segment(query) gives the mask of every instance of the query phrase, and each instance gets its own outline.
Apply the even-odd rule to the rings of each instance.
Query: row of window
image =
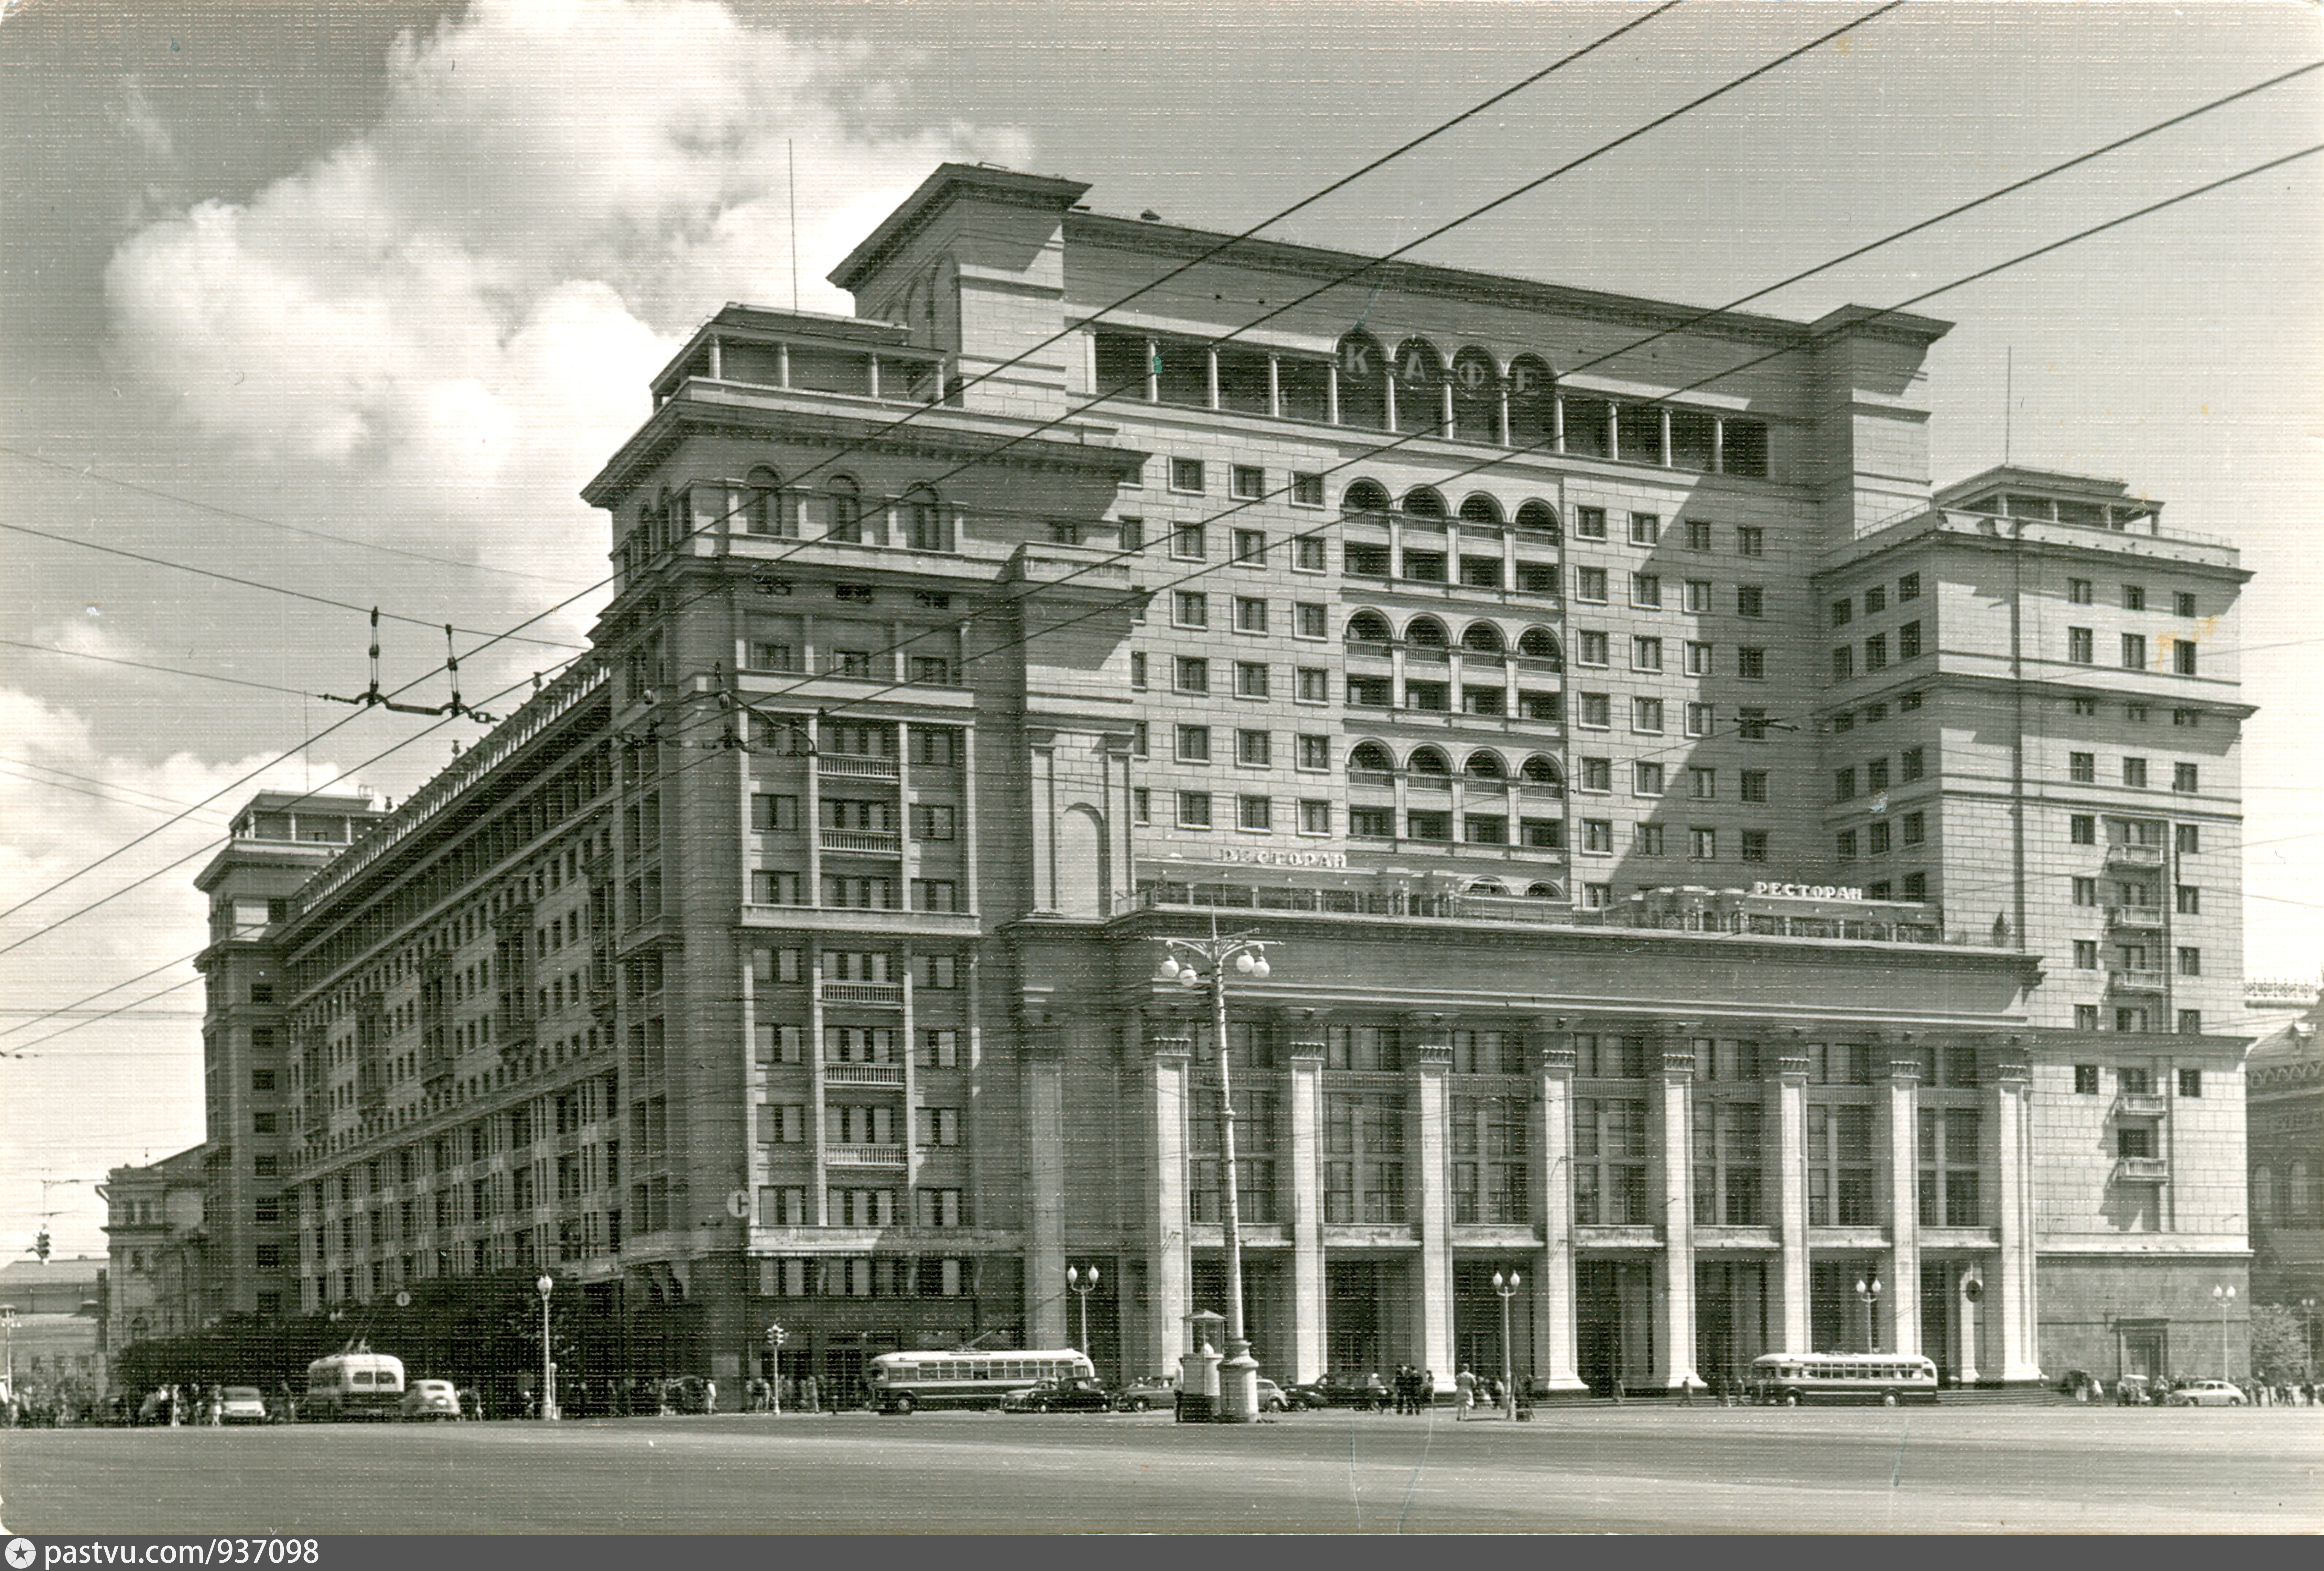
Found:
[[[820,818],[823,829],[875,833],[896,833],[899,822],[909,822],[911,839],[921,841],[948,841],[956,838],[958,809],[955,804],[913,802],[900,813],[897,804],[890,800],[825,796],[821,799]],[[760,793],[752,796],[750,827],[753,832],[795,831],[800,828],[799,797],[789,795]]]
[[[2116,907],[2133,912],[2152,907],[2154,891],[2149,884],[2125,881],[2116,885]],[[2076,876],[2071,878],[2072,904],[2081,907],[2097,907],[2099,904],[2099,881],[2096,877]],[[2175,911],[2181,915],[2201,914],[2201,888],[2197,886],[2181,884],[2174,886]]]
[[[2172,722],[2174,726],[2190,729],[2200,726],[2202,712],[2198,707],[2173,707],[2171,712]],[[2122,705],[2122,718],[2130,723],[2145,724],[2151,720],[2151,706],[2142,702],[2129,702]],[[2099,713],[2099,702],[2096,697],[2078,696],[2070,700],[2071,713],[2080,718],[2094,718]]]
[[[2148,947],[2141,942],[2117,944],[2109,969],[2135,975],[2152,974]],[[2076,969],[2097,970],[2100,965],[2100,942],[2093,939],[2073,940],[2073,963]],[[2203,973],[2200,947],[2178,946],[2175,952],[2177,974],[2183,977],[2200,977]]]
[[[2152,1013],[2145,1006],[2120,1006],[2114,1009],[2112,1029],[2117,1034],[2146,1034],[2153,1028]],[[2075,1007],[2076,1030],[2096,1034],[2103,1029],[2100,1006],[2096,1004],[2077,1004]],[[2200,1009],[2183,1008],[2176,1012],[2176,1034],[2200,1035],[2203,1028]]]
[[[1629,644],[1629,670],[1644,674],[1663,674],[1667,668],[1665,641],[1658,636],[1633,635]],[[1716,646],[1708,641],[1684,640],[1679,646],[1681,673],[1691,677],[1706,677],[1720,675]],[[1575,664],[1587,669],[1610,666],[1611,644],[1607,632],[1582,628],[1574,633]],[[1768,649],[1764,646],[1735,646],[1726,673],[1745,680],[1766,680],[1769,675]]]
[[[2119,585],[2119,604],[2124,610],[2136,611],[2149,610],[2147,589],[2144,584],[2126,583]],[[2072,577],[2068,579],[2068,600],[2073,604],[2093,604],[2095,597],[2095,585],[2090,579]],[[2172,595],[2173,614],[2182,618],[2194,618],[2199,614],[2197,596],[2193,592],[2175,591]]]
[[[1851,732],[1859,722],[1868,725],[1885,722],[1890,716],[1892,709],[1890,701],[1882,700],[1867,704],[1860,710],[1842,710],[1835,712],[1829,718],[1831,729],[1835,734]],[[1918,711],[1923,706],[1923,695],[1918,692],[1909,692],[1897,696],[1893,703],[1894,712],[1900,713]]]
[[[1910,783],[1925,777],[1925,749],[1916,747],[1904,749],[1897,758],[1895,778],[1900,783]],[[1890,760],[1884,757],[1868,761],[1862,767],[1863,787],[1866,793],[1876,795],[1889,789],[1892,782]],[[1840,802],[1850,801],[1858,795],[1858,770],[1854,765],[1835,769],[1833,779],[1833,801]]]
[[[894,1065],[901,1063],[902,1034],[899,1028],[884,1026],[826,1025],[824,1029],[824,1061],[828,1063]],[[763,1067],[805,1063],[807,1026],[761,1022],[756,1027],[756,1061]],[[963,1065],[960,1031],[954,1027],[920,1027],[913,1039],[914,1066],[922,1070],[955,1069]]]
[[[1923,624],[1915,620],[1895,629],[1894,658],[1900,662],[1914,660],[1923,653]],[[1887,633],[1868,636],[1862,643],[1862,669],[1867,675],[1886,669],[1891,661],[1891,646]],[[1831,651],[1831,679],[1835,682],[1848,681],[1858,670],[1855,645],[1839,645]]]
[[[1879,614],[1888,608],[1888,591],[1886,584],[1868,586],[1861,594],[1862,612],[1868,617]],[[1902,574],[1896,583],[1895,600],[1900,604],[1917,600],[1922,593],[1921,575],[1916,572]],[[1834,629],[1848,625],[1853,618],[1858,597],[1850,595],[1834,600],[1831,605],[1831,624]]]
[[[1858,830],[1852,829],[1840,831],[1835,835],[1835,854],[1838,860],[1851,861],[1858,858],[1860,843],[1864,856],[1885,856],[1899,844],[1909,849],[1923,844],[1926,838],[1925,814],[1917,811],[1900,814],[1894,822],[1879,819],[1862,827],[1860,841]],[[1922,894],[1907,894],[1906,898],[1922,899]]]
[[[856,1104],[831,1101],[824,1108],[824,1140],[829,1144],[864,1146],[899,1146],[900,1108],[886,1103]],[[758,1138],[762,1144],[798,1144],[807,1143],[811,1109],[806,1103],[767,1103],[759,1108]],[[961,1111],[958,1107],[923,1106],[912,1108],[915,1145],[927,1148],[952,1147],[960,1144]]]
[[[906,882],[886,874],[825,874],[821,880],[819,906],[831,909],[909,910],[934,913],[958,913],[965,911],[959,882],[952,878],[914,877]],[[750,871],[749,902],[753,905],[796,906],[807,905],[806,875],[796,870],[760,868]],[[908,892],[908,908],[899,901],[899,891]]]
[[[2170,648],[2170,669],[2173,674],[2191,676],[2198,674],[2197,643],[2194,639],[2181,637],[2162,639],[2159,643]],[[2120,666],[2126,670],[2143,671],[2150,668],[2149,639],[2144,633],[2119,633]],[[2073,664],[2092,665],[2096,662],[2096,633],[2090,628],[2069,627],[2067,660]]]
[[[2120,784],[2126,788],[2144,789],[2149,786],[2148,759],[2143,757],[2125,756],[2120,760]],[[2078,784],[2096,784],[2098,778],[2097,754],[2074,750],[2069,754],[2069,778]],[[2173,791],[2195,794],[2200,788],[2200,767],[2192,763],[2178,763],[2173,766]]]

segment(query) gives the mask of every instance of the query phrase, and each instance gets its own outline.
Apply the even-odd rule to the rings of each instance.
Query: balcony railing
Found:
[[[2168,1099],[2160,1093],[2124,1091],[2116,1098],[2116,1111],[2119,1116],[2144,1117],[2164,1116],[2168,1110]]]
[[[898,1145],[850,1145],[827,1147],[825,1153],[826,1165],[836,1167],[861,1167],[903,1168],[908,1165],[906,1147]]]
[[[2167,989],[2167,978],[2161,970],[2124,968],[2116,968],[2108,972],[2107,985],[2110,990],[2117,992],[2144,994],[2162,994]]]
[[[893,780],[899,777],[898,761],[892,758],[875,756],[817,753],[816,758],[817,769],[824,775],[842,777]]]
[[[2160,930],[2165,923],[2159,905],[2126,905],[2123,906],[2110,906],[2106,910],[2109,925],[2118,928],[2135,930]]]
[[[859,831],[824,829],[819,835],[821,848],[824,851],[862,853],[893,856],[901,855],[900,835],[891,831]]]
[[[2159,868],[2163,864],[2163,850],[2159,846],[2121,842],[2108,844],[2106,850],[2105,859],[2106,866],[2146,868]]]
[[[1346,773],[1350,785],[1386,789],[1393,786],[1395,776],[1391,771],[1351,768]]]
[[[825,1003],[847,1003],[896,1006],[900,1007],[903,1002],[903,989],[901,984],[869,982],[825,980],[819,984],[818,995]]]
[[[2119,1181],[2154,1182],[2167,1181],[2169,1175],[2169,1162],[2167,1158],[2148,1156],[2126,1156],[2118,1159],[2115,1165],[2115,1176]]]
[[[904,1069],[899,1065],[845,1063],[829,1063],[825,1066],[825,1079],[827,1084],[900,1088],[905,1084]]]

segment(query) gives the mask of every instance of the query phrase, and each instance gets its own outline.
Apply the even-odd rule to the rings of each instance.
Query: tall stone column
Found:
[[[1149,1035],[1145,1042],[1143,1113],[1150,1148],[1144,1209],[1144,1233],[1148,1262],[1148,1338],[1155,1365],[1173,1369],[1185,1344],[1185,1318],[1192,1310],[1185,1135],[1193,1043],[1185,1036]]]
[[[1921,1353],[1919,1317],[1921,1276],[1916,1184],[1917,1092],[1922,1070],[1908,1034],[1890,1059],[1886,1094],[1880,1109],[1880,1144],[1886,1163],[1891,1247],[1887,1264],[1888,1290],[1882,1298],[1884,1348],[1902,1354]]]
[[[1656,1162],[1664,1248],[1653,1260],[1653,1349],[1655,1383],[1674,1390],[1700,1383],[1695,1368],[1694,1261],[1692,1208],[1692,1085],[1697,1066],[1687,1026],[1669,1026],[1657,1035],[1663,1059],[1655,1082],[1658,1118]]]
[[[2034,1237],[2030,1148],[2031,1070],[2021,1045],[2014,1038],[1996,1074],[1995,1129],[1998,1195],[1999,1283],[1987,1283],[1988,1296],[1999,1300],[2001,1378],[2006,1383],[2039,1383],[2043,1377],[2038,1359]]]
[[[1420,1245],[1416,1314],[1422,1363],[1447,1384],[1455,1373],[1452,1316],[1452,1260],[1447,1144],[1450,1125],[1445,1089],[1452,1053],[1448,1029],[1433,1021],[1413,1031],[1419,1039],[1411,1051],[1411,1126],[1414,1137],[1406,1160],[1417,1169],[1417,1230]]]
[[[1289,1050],[1288,1155],[1293,1253],[1291,1381],[1305,1382],[1326,1371],[1324,1260],[1322,1232],[1323,1181],[1321,1146],[1323,1041],[1292,1041]]]
[[[1572,1087],[1576,1065],[1573,1042],[1560,1020],[1549,1034],[1536,1034],[1535,1122],[1530,1133],[1537,1156],[1533,1165],[1534,1213],[1543,1218],[1543,1245],[1533,1265],[1536,1290],[1531,1299],[1536,1318],[1534,1342],[1542,1362],[1534,1377],[1550,1392],[1586,1392],[1576,1370],[1577,1322],[1572,1211]]]
[[[1064,1089],[1064,1054],[1058,1044],[1046,1034],[1025,1042],[1020,1051],[1025,1148],[1027,1155],[1028,1191],[1024,1254],[1028,1336],[1033,1347],[1056,1347],[1071,1345],[1064,1292],[1065,1187],[1064,1128],[1067,1116]]]
[[[1805,1044],[1795,1038],[1780,1044],[1768,1092],[1773,1102],[1778,1145],[1775,1160],[1779,1254],[1776,1289],[1780,1302],[1781,1335],[1778,1351],[1812,1352],[1804,1090],[1811,1068]]]

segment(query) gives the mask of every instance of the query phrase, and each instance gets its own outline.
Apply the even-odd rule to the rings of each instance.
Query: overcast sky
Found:
[[[0,0],[0,907],[17,905],[216,793],[216,803],[1,920],[0,1045],[34,1055],[0,1061],[0,1254],[15,1254],[50,1209],[61,1251],[102,1251],[102,1175],[202,1138],[198,987],[188,964],[206,930],[191,877],[253,789],[350,780],[401,799],[473,736],[318,701],[365,685],[362,614],[272,591],[387,610],[386,683],[429,671],[456,623],[472,703],[571,657],[598,602],[608,539],[576,489],[648,411],[644,379],[724,300],[846,309],[822,275],[941,159],[983,160],[1088,181],[1097,208],[1239,230],[1652,7],[1651,4],[756,4],[750,0],[283,0],[258,5]],[[2247,974],[2313,977],[2324,954],[2324,796],[2310,764],[2324,707],[2316,682],[2324,370],[2324,157],[2305,159],[1914,307],[1959,325],[1932,352],[1926,387],[1938,482],[2015,461],[2117,478],[2169,504],[2168,524],[2234,540],[2257,575],[2246,594]],[[1421,259],[1704,305],[1724,303],[1916,220],[2324,54],[2315,5],[1913,3],[1420,250]],[[1875,6],[1692,0],[1273,232],[1361,253],[1392,248]],[[1843,303],[1884,307],[2113,216],[2324,140],[2324,72],[2316,72],[1751,306],[1805,319]],[[89,548],[97,545],[273,587],[246,587]],[[786,152],[797,158],[798,257],[791,256]],[[181,865],[67,923],[83,906],[184,858]],[[136,1007],[42,1043],[91,1012]]]

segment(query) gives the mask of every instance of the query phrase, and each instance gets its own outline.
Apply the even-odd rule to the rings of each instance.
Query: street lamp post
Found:
[[[2311,1379],[2318,1357],[2317,1333],[2318,1300],[2313,1297],[2304,1297],[2299,1302],[2305,1328],[2304,1347],[2309,1362]]]
[[[2222,1363],[2221,1380],[2230,1379],[2230,1362],[2228,1320],[2232,1306],[2237,1296],[2237,1290],[2234,1285],[2218,1284],[2211,1291],[2211,1297],[2219,1306],[2221,1335]]]
[[[553,1279],[544,1272],[536,1281],[535,1287],[540,1298],[541,1313],[542,1391],[540,1412],[543,1421],[556,1420],[559,1417],[556,1386],[556,1369],[551,1348],[549,1303],[554,1286]]]
[[[1511,1335],[1511,1300],[1520,1285],[1520,1273],[1511,1269],[1506,1274],[1497,1270],[1491,1279],[1493,1287],[1500,1300],[1501,1314],[1502,1389],[1505,1406],[1509,1416],[1514,1419],[1517,1404],[1513,1372],[1513,1355]]]
[[[1093,1265],[1083,1271],[1069,1265],[1066,1273],[1068,1288],[1079,1298],[1080,1319],[1080,1350],[1086,1357],[1090,1352],[1088,1316],[1088,1299],[1099,1283],[1099,1267]]]
[[[1244,1320],[1239,1181],[1227,1033],[1225,971],[1230,964],[1242,975],[1263,981],[1271,972],[1264,953],[1267,943],[1240,936],[1221,937],[1207,941],[1165,938],[1169,951],[1160,966],[1161,976],[1189,988],[1209,987],[1219,1079],[1223,1202],[1222,1213],[1226,1265],[1226,1359],[1222,1364],[1219,1418],[1225,1422],[1254,1422],[1257,1419],[1257,1364],[1250,1355]]]
[[[1877,1352],[1878,1341],[1877,1319],[1877,1303],[1883,1291],[1883,1284],[1876,1272],[1868,1279],[1858,1277],[1854,1285],[1855,1292],[1865,1306],[1866,1315],[1868,1350]]]

